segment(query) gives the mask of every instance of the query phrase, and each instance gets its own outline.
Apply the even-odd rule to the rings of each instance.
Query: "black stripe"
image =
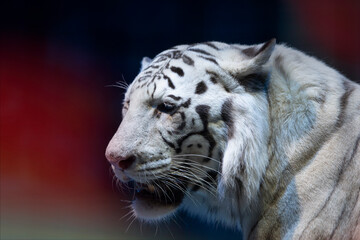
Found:
[[[170,69],[172,72],[177,73],[180,77],[184,76],[184,72],[181,68],[172,66]]]
[[[182,58],[183,62],[188,65],[193,66],[194,64],[194,60],[186,55],[183,55]]]
[[[172,53],[172,58],[174,59],[178,59],[182,56],[181,51],[177,50],[170,53]]]
[[[227,126],[228,128],[228,138],[230,139],[233,137],[234,133],[234,123],[231,112],[232,112],[232,101],[231,99],[227,99],[223,104],[221,110],[221,117]]]
[[[191,98],[188,99],[188,100],[179,106],[180,107],[188,108],[190,106],[191,102]]]
[[[205,105],[197,105],[195,109],[203,123],[204,127],[204,129],[207,129],[208,122],[208,118],[210,107],[211,106]]]
[[[204,128],[204,129],[201,134],[209,143],[209,147],[208,151],[211,157],[212,155],[212,151],[216,144],[216,142],[211,134],[209,133],[208,128],[208,121],[209,116],[210,106],[206,105],[199,105],[195,107],[195,111],[199,114],[199,116],[202,121]]]
[[[348,81],[344,79],[343,82],[343,86],[345,90],[345,91],[340,100],[340,113],[338,117],[338,121],[336,123],[336,127],[339,128],[344,124],[344,121],[346,112],[346,108],[348,104],[348,101],[349,97],[353,91],[354,89],[355,88],[351,88]]]
[[[202,81],[201,82],[197,84],[195,91],[195,94],[202,94],[206,92],[207,91],[207,87],[205,83]]]
[[[168,86],[173,89],[175,89],[175,87],[170,78],[166,79],[168,80]]]
[[[163,77],[164,75],[164,80],[165,78],[168,82],[168,86],[173,89],[175,89],[175,87],[170,78],[164,74]]]
[[[202,43],[210,47],[216,49],[214,50],[218,50],[220,49],[216,46],[215,45],[214,43],[208,42],[206,42]]]
[[[154,75],[150,81],[147,81],[147,87],[148,87],[155,81],[156,77],[156,75]]]
[[[155,82],[154,84],[154,88],[152,93],[151,98],[154,98],[154,94],[157,86]]]
[[[155,59],[154,63],[159,63],[167,60],[169,58],[166,56],[161,56],[156,60]]]
[[[250,230],[248,236],[247,237],[248,239],[253,239],[253,237],[251,238],[250,237],[253,233],[255,229],[256,229],[259,224],[260,220],[262,220],[262,216],[261,218],[258,218],[255,223]]]
[[[359,145],[360,139],[360,137],[358,137],[355,143],[355,145],[353,149],[352,148],[352,153],[349,159],[346,159],[346,156],[343,158],[342,165],[339,172],[338,172],[336,181],[334,186],[331,192],[328,196],[324,204],[320,210],[318,212],[312,219],[313,220],[309,221],[307,225],[303,230],[300,236],[302,236],[305,231],[311,224],[315,219],[317,219],[320,214],[326,207],[330,201],[332,196],[337,188],[338,185],[340,180],[341,180],[341,177],[346,170],[350,163],[353,159],[357,152],[357,149]]]
[[[356,203],[358,203],[360,199],[360,189],[359,187],[357,195],[357,199],[356,199],[355,203],[351,212],[351,213],[355,213],[355,211],[353,211],[354,207],[355,209]],[[352,229],[350,233],[350,236],[355,237],[355,235],[353,235],[353,231],[356,229]],[[355,226],[358,226],[360,218],[357,218]]]
[[[201,56],[197,56],[199,57],[214,63],[214,64],[218,65],[217,61],[215,59],[207,57]]]
[[[145,69],[152,68],[156,69],[160,67],[159,65],[151,65]]]
[[[161,57],[170,58],[172,57],[171,51],[169,52],[168,50],[168,52],[157,55],[156,57],[163,58]]]
[[[196,48],[192,48],[187,50],[199,53],[213,57],[215,56],[206,51],[201,49]]]
[[[343,220],[346,211],[346,207],[348,207],[349,202],[351,199],[351,192],[348,192],[348,195],[344,202],[346,203],[344,204],[343,205],[342,210],[340,215],[337,219],[336,224],[333,224],[336,226],[332,231],[330,235],[329,239],[333,239],[334,234],[335,234],[338,229],[338,228]],[[353,203],[352,210],[349,212],[352,213],[356,205],[357,201]],[[358,199],[359,195],[360,188],[359,188],[356,195],[356,199]],[[357,226],[356,224],[355,226]]]
[[[219,78],[218,74],[212,71],[208,70],[206,70],[206,73],[210,75],[210,81],[214,83],[215,84],[219,83],[218,82],[217,79]]]
[[[169,97],[177,101],[183,98],[180,98],[182,97],[172,95],[172,94],[166,96]]]
[[[169,146],[174,149],[176,149],[174,144],[166,140],[162,134],[160,130],[159,132],[160,134],[165,143]]]
[[[182,122],[177,129],[178,130],[180,131],[184,129],[186,125],[186,120],[184,112],[179,112],[180,116],[181,114]]]
[[[145,80],[148,80],[146,79],[152,75],[146,75],[144,76],[143,76],[137,79],[139,80],[137,80],[139,83]]]
[[[218,83],[215,77],[214,76],[210,76],[210,81],[215,84],[217,84]]]

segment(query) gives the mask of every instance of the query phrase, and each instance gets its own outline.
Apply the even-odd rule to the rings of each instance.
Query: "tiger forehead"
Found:
[[[165,51],[156,56],[151,64],[140,73],[134,85],[135,89],[146,88],[147,93],[149,94],[149,88],[153,88],[153,92],[157,86],[156,83],[159,81],[165,81],[169,89],[175,89],[177,84],[173,84],[180,79],[190,80],[188,76],[185,77],[185,72],[191,71],[201,72],[207,73],[210,72],[200,65],[195,66],[197,61],[204,61],[213,66],[218,66],[218,63],[216,59],[216,54],[219,49],[213,43],[199,43],[201,44],[187,45],[183,45],[172,48]],[[204,93],[204,83],[199,83],[202,85],[197,88],[201,88],[201,90],[196,92]],[[176,80],[171,78],[171,76],[175,76]]]

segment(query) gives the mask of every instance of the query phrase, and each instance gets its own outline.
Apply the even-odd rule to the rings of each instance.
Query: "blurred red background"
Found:
[[[89,59],[61,46],[52,46],[50,56],[48,43],[38,39],[31,41],[9,36],[0,42],[1,51],[0,62],[0,100],[1,104],[0,115],[1,202],[1,213],[2,235],[35,238],[49,238],[47,234],[43,235],[44,229],[41,225],[46,222],[48,228],[52,230],[53,237],[73,235],[69,228],[75,226],[91,229],[91,225],[101,233],[104,227],[115,220],[109,213],[117,211],[117,217],[121,216],[121,204],[117,203],[117,195],[110,189],[112,178],[103,153],[110,136],[105,135],[107,131],[106,119],[111,117],[108,110],[103,90],[104,86],[97,84],[97,79],[106,77],[103,71],[92,64]],[[84,240],[93,234],[85,235]],[[98,218],[108,219],[104,221]]]
[[[196,2],[193,13],[181,2],[175,4],[174,17],[168,16],[172,27],[161,27],[165,21],[151,13],[158,10],[169,11],[169,6],[158,3],[147,7],[149,11],[144,14],[139,7],[146,0],[134,5],[130,3],[106,4],[78,5],[56,2],[37,4],[13,3],[11,12],[0,6],[2,16],[8,16],[0,36],[0,239],[125,239],[172,238],[170,232],[178,239],[217,239],[224,236],[228,239],[236,238],[239,234],[219,227],[215,230],[196,219],[180,216],[186,219],[180,228],[172,223],[165,227],[156,237],[139,234],[139,224],[134,223],[128,234],[124,233],[130,222],[119,219],[129,211],[121,200],[125,197],[114,186],[112,174],[104,156],[105,147],[119,124],[122,93],[119,89],[105,88],[105,85],[119,81],[123,73],[128,83],[136,75],[142,55],[154,56],[158,52],[173,45],[211,40],[245,43],[258,43],[276,36],[279,42],[285,42],[321,59],[338,69],[351,79],[360,82],[360,34],[360,1],[316,1],[304,0],[300,1],[262,1],[255,3],[240,1],[232,6],[219,7],[217,1],[208,1],[206,6]],[[255,17],[239,20],[238,10]],[[187,15],[192,21],[184,22],[179,16]],[[213,15],[219,16],[215,25]],[[139,28],[140,23],[145,24],[146,28]],[[151,32],[149,26],[155,27]]]

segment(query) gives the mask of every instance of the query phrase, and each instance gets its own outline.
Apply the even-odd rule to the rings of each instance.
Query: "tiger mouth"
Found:
[[[187,186],[186,182],[182,179],[179,178],[175,180],[154,180],[148,183],[144,183],[134,182],[134,186],[135,194],[132,195],[136,198],[132,200],[140,200],[155,204],[162,205],[171,205],[175,206],[180,205],[184,197]]]

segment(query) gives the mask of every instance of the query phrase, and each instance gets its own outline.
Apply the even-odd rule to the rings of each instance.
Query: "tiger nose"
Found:
[[[109,153],[105,155],[107,156],[106,157],[111,164],[116,165],[123,170],[125,170],[127,169],[135,162],[136,158],[136,157],[132,155],[130,156],[120,156],[113,153]]]

